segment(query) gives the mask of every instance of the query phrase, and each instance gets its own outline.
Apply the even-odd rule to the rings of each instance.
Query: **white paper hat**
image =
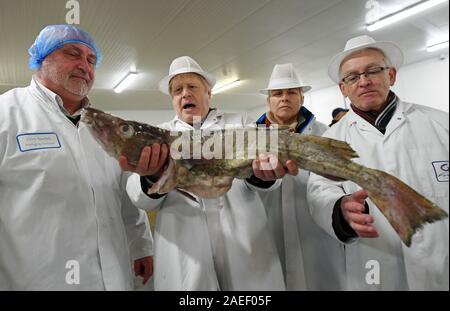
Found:
[[[169,83],[171,79],[175,76],[179,74],[188,73],[195,73],[200,75],[205,78],[212,90],[216,82],[215,78],[211,73],[205,72],[195,60],[188,56],[183,56],[175,59],[172,62],[169,69],[169,75],[163,78],[159,83],[159,90],[165,94],[169,95]]]
[[[340,53],[333,57],[328,67],[328,72],[329,76],[334,82],[339,83],[340,79],[340,67],[342,62],[346,57],[355,52],[361,50],[369,48],[375,48],[381,50],[385,55],[391,62],[392,67],[399,68],[403,65],[403,54],[400,48],[395,44],[391,42],[381,41],[375,41],[372,37],[365,35],[355,37],[347,41],[343,52]]]
[[[288,63],[289,64],[276,64],[273,69],[269,82],[267,89],[260,90],[261,94],[267,95],[269,90],[285,89],[296,88],[301,88],[303,93],[308,92],[311,88],[311,86],[304,85],[300,78],[297,74],[292,64]]]

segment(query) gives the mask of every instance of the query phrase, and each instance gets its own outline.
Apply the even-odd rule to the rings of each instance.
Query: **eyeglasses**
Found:
[[[363,75],[367,78],[372,78],[378,75],[382,72],[387,69],[389,69],[392,67],[383,67],[379,66],[381,67],[374,67],[370,68],[363,72],[359,73],[352,73],[341,79],[341,81],[349,85],[352,85],[356,83],[360,80],[361,75]]]

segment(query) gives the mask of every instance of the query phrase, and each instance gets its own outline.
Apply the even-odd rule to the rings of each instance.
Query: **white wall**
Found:
[[[267,111],[266,107],[268,106],[266,104],[263,104],[260,106],[247,111],[247,115],[251,118],[255,120],[257,120],[261,115]],[[265,100],[262,96],[261,102],[264,103],[265,103]]]
[[[349,107],[341,93],[338,86],[334,86],[316,91],[312,91],[305,94],[305,101],[304,106],[314,113],[318,121],[319,121],[327,125],[332,121],[331,113],[336,107],[340,107],[347,108]]]
[[[399,71],[397,81],[393,89],[402,100],[428,106],[444,111],[449,112],[449,55],[446,53],[444,61],[438,58],[434,58],[418,63],[403,67]]]

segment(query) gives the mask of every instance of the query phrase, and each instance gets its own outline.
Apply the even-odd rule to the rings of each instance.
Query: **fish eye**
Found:
[[[120,131],[123,135],[125,138],[129,138],[133,136],[134,135],[134,131],[133,127],[125,123],[124,123],[119,126]]]

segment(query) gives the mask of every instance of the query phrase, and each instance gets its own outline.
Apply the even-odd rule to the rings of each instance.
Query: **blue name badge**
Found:
[[[449,182],[449,161],[434,161],[436,162],[432,162],[432,163],[436,177],[439,182]]]
[[[62,148],[58,137],[56,133],[28,133],[26,134],[19,134],[16,138],[18,143],[19,151],[24,152],[35,150],[49,149]]]

